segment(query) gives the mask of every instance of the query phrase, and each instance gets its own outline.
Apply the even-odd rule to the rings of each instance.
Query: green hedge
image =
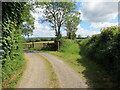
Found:
[[[23,2],[3,2],[2,5],[3,10],[2,15],[3,13],[2,22],[2,45],[3,51],[2,68],[2,84],[3,82],[2,87],[5,88],[11,88],[12,86],[12,89],[17,82],[12,82],[15,80],[16,81],[18,76],[22,73],[19,72],[22,70],[24,63],[22,48],[21,42],[22,38],[22,35],[21,30],[22,24],[24,20],[24,11],[25,13],[24,8],[26,7],[25,4],[27,3]],[[17,77],[12,77],[15,75]],[[12,80],[10,79],[14,78],[14,80]]]
[[[120,29],[117,28],[119,27],[113,26],[115,27],[110,27],[106,28],[101,31],[101,34],[94,35],[91,37],[87,39],[81,41],[80,44],[81,51],[80,52],[81,54],[92,60],[106,69],[107,72],[111,75],[112,75],[115,81],[113,81],[117,83],[118,79],[119,79],[120,82],[120,76],[119,78],[120,74]]]

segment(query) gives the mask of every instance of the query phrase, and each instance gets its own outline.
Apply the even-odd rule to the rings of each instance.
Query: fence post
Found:
[[[32,45],[34,49],[34,42],[32,42]]]

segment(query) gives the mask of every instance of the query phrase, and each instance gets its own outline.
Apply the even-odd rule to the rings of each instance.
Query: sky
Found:
[[[79,25],[77,27],[78,29],[76,33],[78,35],[80,35],[84,37],[89,36],[87,35],[91,36],[95,34],[99,34],[101,29],[107,27],[114,26],[118,25],[118,2],[104,2],[101,0],[99,1],[101,2],[96,2],[93,0],[90,1],[92,2],[76,2],[76,10],[78,10],[81,14],[81,21]],[[31,12],[31,13],[35,19],[35,24],[34,22],[35,29],[33,31],[33,35],[29,37],[55,37],[55,33],[54,30],[51,30],[50,25],[47,23],[40,23],[40,19],[41,19],[43,14],[42,12],[43,10],[39,8],[36,8],[35,10],[40,13],[35,13]],[[61,30],[62,36],[66,36],[66,32],[63,27]]]

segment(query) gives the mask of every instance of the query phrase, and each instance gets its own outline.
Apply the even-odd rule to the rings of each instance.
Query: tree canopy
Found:
[[[76,38],[76,34],[74,33],[76,32],[78,28],[77,27],[80,23],[80,13],[78,11],[74,11],[73,13],[68,14],[67,18],[66,16],[66,21],[65,25],[67,33],[68,40],[69,39],[75,39]]]

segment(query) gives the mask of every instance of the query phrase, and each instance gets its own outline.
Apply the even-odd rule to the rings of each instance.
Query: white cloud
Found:
[[[50,29],[43,30],[39,29],[35,29],[33,35],[30,37],[55,37],[55,33],[54,30],[48,30]]]
[[[89,36],[87,35],[91,36],[95,34],[101,33],[99,32],[101,31],[94,30],[90,31],[92,30],[86,30],[79,25],[78,24],[78,29],[76,33],[78,35],[85,36]]]
[[[51,30],[49,26],[47,26],[44,24],[38,23],[38,21],[37,19],[34,23],[35,29],[33,31],[33,35],[29,37],[54,37],[55,35],[55,34],[54,30]]]
[[[102,2],[100,1],[105,2],[119,2],[119,0],[103,0],[105,1],[101,0],[75,0],[78,2],[92,2],[90,1],[98,2]]]
[[[67,34],[66,30],[62,31],[61,32],[62,36],[66,36]]]
[[[100,1],[102,2],[96,2],[93,0],[90,1],[92,2],[82,2],[82,9],[81,7],[80,11],[82,15],[82,20],[85,20],[91,22],[106,22],[112,19],[116,19],[115,18],[118,14],[118,3],[116,2],[105,2],[102,0]]]
[[[40,8],[35,8],[35,11],[33,13],[31,10],[31,13],[35,19],[36,20],[38,20],[38,18],[43,16],[43,13],[44,9]]]
[[[54,37],[55,35],[55,34],[54,30],[51,30],[50,27],[46,26],[48,25],[42,24],[38,22],[39,18],[42,18],[44,9],[39,8],[35,8],[35,12],[31,12],[31,13],[35,19],[34,24],[35,29],[33,31],[33,35],[29,37]]]
[[[35,20],[34,24],[35,28],[33,32],[33,35],[29,37],[55,37],[55,31],[53,30],[51,30],[51,28],[45,24],[38,23],[38,20]],[[64,30],[61,31],[62,36],[65,36],[66,35],[66,31]]]
[[[55,31],[50,29],[50,27],[42,25],[40,28],[38,28],[34,29],[33,35],[29,37],[55,37]],[[66,31],[64,30],[65,31],[61,31],[62,36],[66,36]]]
[[[104,23],[92,23],[90,27],[93,28],[97,28],[101,29],[102,28],[114,26],[118,26],[118,23],[112,23],[106,22]]]

